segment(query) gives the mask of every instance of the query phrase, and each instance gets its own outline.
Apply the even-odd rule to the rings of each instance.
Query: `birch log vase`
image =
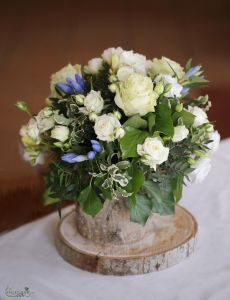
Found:
[[[190,255],[194,250],[197,231],[197,223],[193,216],[186,210],[180,206],[176,206],[175,214],[171,216],[161,216],[157,214],[153,214],[148,220],[145,226],[140,225],[130,221],[128,211],[124,204],[123,198],[116,201],[106,201],[102,209],[94,218],[84,213],[78,204],[76,209],[63,218],[58,229],[56,243],[58,251],[65,260],[75,266],[88,271],[104,274],[115,275],[127,275],[142,274],[151,272],[161,270],[174,265]]]

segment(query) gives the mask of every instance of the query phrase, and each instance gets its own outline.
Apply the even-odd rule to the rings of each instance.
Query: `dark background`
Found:
[[[207,77],[211,82],[208,92],[213,103],[213,107],[209,115],[211,120],[216,120],[216,125],[223,139],[230,135],[230,37],[230,1],[207,1],[150,1],[144,0],[138,1],[27,1],[0,1],[0,107],[0,231],[10,229],[51,211],[52,207],[44,208],[41,203],[41,196],[42,188],[38,172],[20,159],[18,141],[18,131],[21,125],[27,122],[27,116],[17,111],[13,104],[18,100],[24,100],[29,104],[31,111],[36,112],[42,107],[45,99],[49,94],[49,79],[51,74],[70,62],[84,64],[91,58],[99,56],[105,48],[118,46],[145,54],[148,58],[166,56],[184,65],[187,59],[192,57],[195,64],[202,63]],[[206,94],[207,90],[203,90],[196,93]]]

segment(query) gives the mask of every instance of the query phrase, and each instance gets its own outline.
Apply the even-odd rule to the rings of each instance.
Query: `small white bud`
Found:
[[[112,84],[109,86],[109,90],[113,93],[115,93],[117,88],[116,84]]]
[[[74,95],[73,97],[77,104],[79,105],[83,105],[84,103],[84,99],[86,98],[82,95]]]
[[[95,122],[98,117],[99,116],[95,113],[93,112],[89,114],[89,120],[93,122]]]
[[[113,114],[119,121],[121,118],[121,113],[118,111],[114,111]]]

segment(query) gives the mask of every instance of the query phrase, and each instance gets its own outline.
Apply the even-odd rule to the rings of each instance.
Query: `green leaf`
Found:
[[[178,119],[181,118],[183,122],[183,124],[187,127],[191,127],[194,122],[195,116],[191,113],[185,110],[180,111],[182,112],[176,112],[173,114],[173,118],[174,124],[177,123]]]
[[[82,208],[86,213],[92,216],[94,216],[102,209],[102,205],[101,201],[98,197],[94,190],[93,190],[91,186],[89,186],[82,190],[78,198],[78,202],[79,201]]]
[[[129,181],[128,186],[127,184],[126,189],[128,192],[132,192],[135,194],[139,191],[143,184],[145,179],[144,174],[141,168],[140,169],[136,163],[133,163],[129,169],[128,168],[128,173],[131,178]]]
[[[192,64],[192,58],[191,58],[186,62],[185,69],[186,72],[191,68]]]
[[[173,121],[172,120],[171,113],[171,109],[169,106],[168,101],[163,101],[157,105],[156,112],[156,120],[155,131],[158,131],[168,136],[172,137],[174,133]]]
[[[183,176],[179,174],[179,175],[176,176],[172,178],[172,179],[171,183],[174,197],[177,203],[181,198],[182,197],[183,181]]]
[[[124,128],[128,126],[131,127],[139,129],[140,128],[144,129],[147,128],[147,121],[141,118],[140,115],[137,114],[133,116],[128,119],[123,125]]]
[[[143,188],[146,193],[152,204],[152,210],[154,213],[158,213],[162,215],[165,215],[174,213],[174,200],[172,196],[172,195],[168,189],[162,190],[161,189],[159,183],[157,183],[149,180],[144,182]]]
[[[138,144],[142,144],[146,138],[147,137],[149,136],[149,133],[145,131],[142,131],[132,127],[126,127],[125,129],[125,133],[124,137],[120,139],[120,146],[122,153],[122,158],[125,159],[129,157],[136,157],[138,156],[137,151],[137,146]]]
[[[130,205],[130,220],[133,222],[135,222],[143,225],[144,226],[148,218],[151,214],[152,206],[151,201],[146,197],[142,195],[136,195],[136,206]]]
[[[61,199],[59,198],[51,197],[50,192],[49,190],[45,190],[44,194],[43,195],[43,204],[46,205],[57,203],[61,202]]]
[[[148,126],[149,132],[152,132],[152,130],[155,125],[156,118],[156,114],[154,113],[148,113],[147,118],[148,122]]]

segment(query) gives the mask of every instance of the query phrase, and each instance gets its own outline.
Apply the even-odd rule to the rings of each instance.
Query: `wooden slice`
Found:
[[[76,211],[72,211],[63,218],[59,226],[56,242],[57,248],[60,254],[66,261],[79,268],[92,272],[111,275],[127,275],[142,274],[160,270],[167,268],[176,264],[193,253],[194,249],[197,231],[197,223],[194,217],[185,209],[177,205],[174,217],[170,217],[170,222],[155,233],[149,232],[147,237],[139,241],[128,244],[101,243],[97,243],[84,237],[78,232],[76,224]]]

